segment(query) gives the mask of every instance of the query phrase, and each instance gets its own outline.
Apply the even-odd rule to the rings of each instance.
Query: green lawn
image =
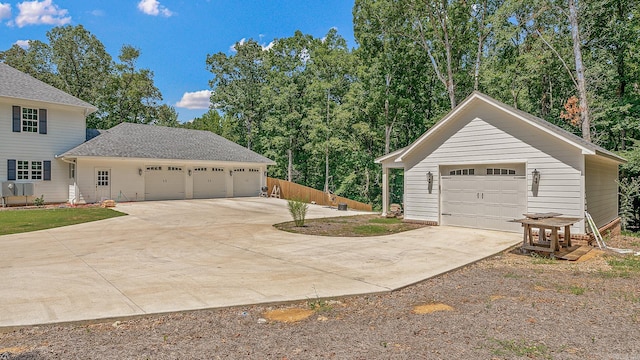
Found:
[[[120,212],[105,208],[93,207],[89,208],[40,209],[0,211],[0,235],[14,234],[58,227],[88,222],[126,215]]]

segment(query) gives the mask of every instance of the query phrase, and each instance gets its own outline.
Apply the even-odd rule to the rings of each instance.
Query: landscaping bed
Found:
[[[427,225],[412,223],[406,223],[398,218],[385,218],[378,215],[359,215],[355,216],[351,216],[305,220],[304,226],[298,227],[293,221],[274,225],[278,229],[285,231],[310,235],[351,237],[378,236],[412,230],[426,226]]]
[[[394,292],[334,299],[310,299],[292,304],[247,306],[147,316],[130,319],[99,321],[93,323],[38,326],[0,332],[0,351],[4,359],[51,359],[74,358],[127,359],[404,359],[635,359],[640,357],[640,257],[620,256],[598,252],[589,261],[571,262],[518,254],[515,250],[507,252],[449,273]],[[624,238],[615,242],[618,247],[633,247],[634,238]]]

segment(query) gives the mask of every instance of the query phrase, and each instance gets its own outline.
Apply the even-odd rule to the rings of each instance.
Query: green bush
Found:
[[[44,206],[44,195],[41,195],[41,197],[35,198],[34,201],[34,205],[38,207],[40,207]]]
[[[304,226],[305,219],[308,208],[308,204],[302,201],[294,199],[290,199],[292,200],[288,200],[288,208],[290,213],[293,218],[296,227],[300,227]]]

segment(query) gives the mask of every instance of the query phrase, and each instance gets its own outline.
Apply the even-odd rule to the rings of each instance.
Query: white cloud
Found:
[[[246,43],[246,38],[242,38],[241,40],[230,46],[230,51],[235,53],[236,51],[237,53],[236,45],[242,45]]]
[[[161,15],[167,17],[174,15],[174,13],[164,6],[160,4],[158,0],[141,0],[137,6],[139,10],[148,15],[156,16]]]
[[[0,20],[8,18],[12,17],[11,16],[11,5],[8,3],[0,3]]]
[[[29,40],[17,40],[15,43],[15,44],[24,49],[28,49],[30,47]]]
[[[57,5],[53,4],[53,0],[45,0],[41,1],[35,0],[33,1],[26,1],[17,4],[17,6],[19,13],[15,20],[15,24],[19,27],[30,25],[46,24],[49,25],[64,25],[71,22],[71,18],[68,14],[68,10],[64,9],[60,9]]]
[[[263,51],[267,51],[271,49],[275,45],[275,41],[270,42],[269,44],[265,45],[261,45]]]
[[[181,100],[176,103],[176,107],[190,109],[209,109],[211,104],[210,103],[210,97],[213,93],[209,90],[200,90],[202,91],[191,92],[187,92],[183,94]]]
[[[106,15],[105,11],[100,9],[95,9],[90,12],[90,14],[96,17],[101,17]]]

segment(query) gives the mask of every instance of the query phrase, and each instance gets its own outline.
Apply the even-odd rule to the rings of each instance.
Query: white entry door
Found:
[[[467,176],[441,176],[441,221],[443,225],[448,225],[517,232],[521,230],[521,224],[508,221],[521,217],[527,210],[527,189],[525,176],[480,176],[471,175]]]
[[[106,168],[95,168],[95,181],[96,197],[96,201],[101,201],[111,199],[111,184],[110,169]]]

